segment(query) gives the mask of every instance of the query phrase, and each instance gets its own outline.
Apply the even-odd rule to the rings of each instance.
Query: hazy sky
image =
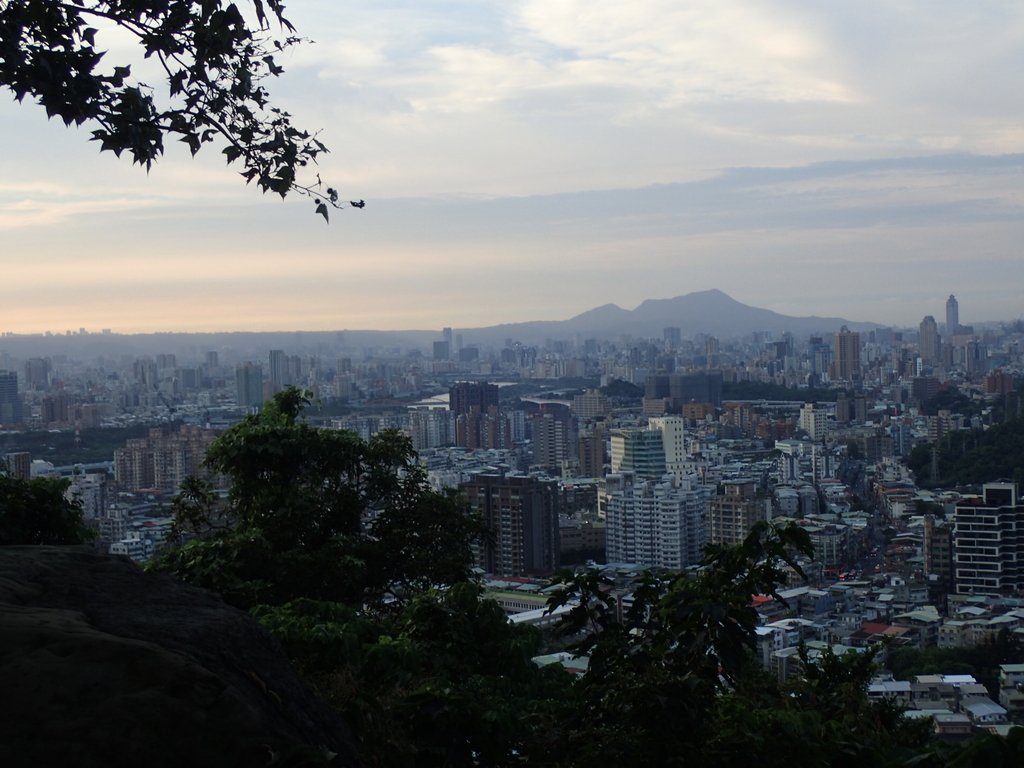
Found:
[[[1018,2],[861,0],[857,2],[734,2],[730,0],[564,0],[348,3],[337,0],[291,0],[289,11],[300,32],[317,41],[285,57],[286,74],[271,84],[273,96],[333,149],[318,170],[348,198],[367,200],[366,209],[337,212],[326,226],[305,199],[274,200],[245,185],[212,145],[192,161],[182,144],[147,174],[88,143],[88,132],[48,122],[40,108],[0,96],[0,331],[30,332],[83,327],[120,331],[474,327],[518,320],[562,319],[610,301],[630,309],[643,300],[717,287],[740,301],[794,315],[819,314],[911,326],[930,313],[942,321],[947,294],[957,294],[963,323],[1024,315],[1024,6]],[[124,41],[100,36],[112,59]]]

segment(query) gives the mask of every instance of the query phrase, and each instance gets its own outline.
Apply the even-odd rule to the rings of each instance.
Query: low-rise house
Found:
[[[1007,722],[1007,710],[987,697],[972,697],[963,701],[962,710],[968,715],[975,726],[993,725]]]

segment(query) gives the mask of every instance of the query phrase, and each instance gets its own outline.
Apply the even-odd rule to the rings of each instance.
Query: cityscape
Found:
[[[406,434],[433,488],[457,491],[482,518],[493,535],[475,554],[489,593],[518,622],[548,624],[546,580],[561,567],[592,565],[628,584],[627,576],[648,569],[683,571],[700,566],[706,545],[739,545],[759,521],[792,522],[807,532],[814,549],[777,600],[757,601],[759,659],[781,681],[792,675],[798,649],[864,649],[884,639],[888,647],[957,648],[981,646],[1007,631],[1024,635],[1024,554],[1015,530],[1024,530],[1019,464],[1004,476],[950,483],[936,452],[955,435],[977,434],[1021,417],[1024,330],[1019,321],[975,327],[962,323],[958,299],[949,294],[938,317],[926,315],[917,328],[825,331],[804,336],[759,330],[722,339],[691,327],[666,326],[658,337],[556,339],[530,346],[510,337],[495,345],[468,344],[459,329],[443,328],[420,347],[358,347],[342,331],[322,339],[293,337],[291,348],[204,348],[192,339],[189,349],[117,356],[115,346],[89,360],[74,353],[75,341],[115,344],[117,335],[80,333],[58,337],[67,352],[17,358],[3,347],[17,341],[22,355],[50,338],[0,338],[0,413],[5,464],[13,477],[65,476],[102,550],[145,563],[164,543],[173,523],[170,502],[188,477],[207,472],[202,459],[219,434],[290,386],[309,392],[308,420],[328,430],[350,430],[366,441],[389,429]],[[938,733],[1022,718],[1024,697],[1015,686],[1023,668],[1010,664],[997,693],[973,680],[875,681],[869,690],[935,716]]]
[[[480,3],[399,0],[366,6],[273,0],[0,0],[0,121],[9,151],[0,152],[0,700],[0,765],[176,768],[181,765],[424,768],[725,766],[950,768],[1024,765],[1024,324],[1018,273],[1024,232],[1024,136],[1019,98],[1024,12],[1012,4],[865,0],[856,4],[538,0]]]

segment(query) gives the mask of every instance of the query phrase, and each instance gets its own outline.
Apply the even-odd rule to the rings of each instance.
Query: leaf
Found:
[[[322,202],[316,206],[315,213],[322,215],[325,221],[329,223],[329,214],[327,206]]]

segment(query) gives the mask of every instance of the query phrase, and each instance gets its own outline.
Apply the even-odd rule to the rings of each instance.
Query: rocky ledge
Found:
[[[354,765],[352,736],[346,725],[310,693],[293,671],[278,646],[248,614],[231,607],[209,592],[180,584],[169,577],[148,573],[129,561],[74,547],[0,547],[0,765],[111,767],[312,765],[324,763],[323,756],[336,755],[331,765]]]

